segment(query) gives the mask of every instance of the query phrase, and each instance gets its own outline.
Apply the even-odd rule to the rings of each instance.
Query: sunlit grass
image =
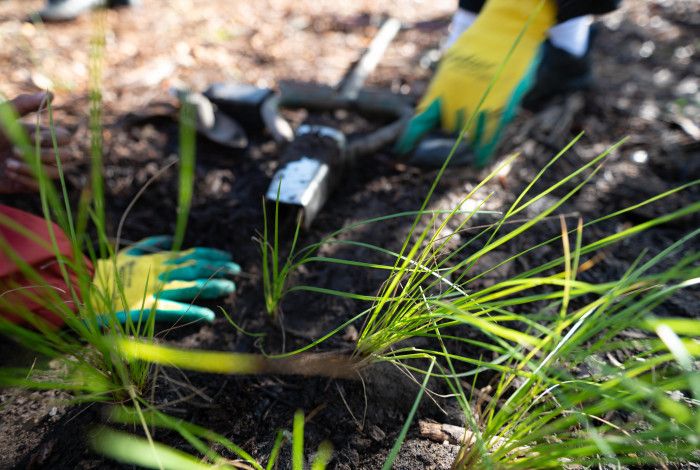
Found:
[[[8,217],[0,217],[3,226],[36,242],[54,254],[72,301],[66,303],[54,289],[48,287],[37,268],[29,265],[19,257],[4,239],[0,239],[0,248],[17,266],[20,273],[38,289],[37,293],[27,292],[26,296],[65,323],[60,331],[20,303],[11,303],[1,294],[0,301],[4,309],[13,311],[24,323],[16,324],[5,318],[0,318],[0,332],[37,354],[38,362],[29,368],[0,369],[0,385],[30,388],[67,390],[76,401],[113,401],[134,400],[150,386],[150,364],[140,361],[128,361],[114,353],[113,345],[121,338],[137,335],[151,340],[155,332],[153,312],[146,308],[142,313],[144,321],[134,322],[129,317],[123,325],[117,314],[126,305],[120,276],[114,276],[117,284],[114,297],[99,292],[93,284],[92,267],[98,260],[113,256],[115,251],[111,241],[115,236],[107,233],[103,174],[102,75],[106,28],[103,12],[94,14],[93,34],[90,45],[89,129],[90,133],[90,185],[76,198],[70,193],[65,179],[51,103],[47,103],[48,127],[51,131],[58,172],[58,191],[42,169],[40,159],[39,126],[42,116],[37,112],[37,133],[32,136],[26,134],[14,110],[6,103],[0,103],[0,125],[15,147],[21,151],[22,157],[32,168],[40,187],[39,194],[43,216],[47,223],[50,240],[44,241]],[[180,178],[176,236],[176,243],[182,243],[191,202],[195,155],[193,119],[181,119]],[[71,256],[61,255],[57,243],[57,233],[53,221],[62,229],[71,244]],[[48,368],[52,360],[61,364],[58,368]]]
[[[465,445],[458,460],[459,468],[543,468],[570,465],[664,465],[693,458],[700,438],[700,417],[697,412],[699,374],[692,364],[700,355],[697,319],[658,319],[650,316],[654,309],[679,290],[690,288],[700,281],[699,254],[695,253],[685,256],[673,267],[659,274],[643,276],[666,256],[685,247],[683,243],[678,243],[641,265],[632,267],[624,277],[597,300],[552,317],[544,332],[533,336],[531,344],[522,346],[492,332],[494,339],[508,341],[514,352],[506,363],[508,368],[500,371],[489,402],[472,420],[482,445]],[[650,331],[632,342],[623,340],[623,332],[636,328]],[[618,351],[628,358],[620,363],[607,359]],[[593,368],[587,375],[580,371]]]
[[[474,229],[474,217],[484,213],[488,198],[471,211],[462,209],[511,159],[498,166],[450,211],[430,211],[427,206],[451,156],[446,160],[419,210],[378,217],[346,226],[316,242],[299,249],[299,223],[284,257],[280,234],[278,205],[271,223],[265,208],[261,250],[265,307],[271,316],[277,315],[284,297],[291,292],[315,292],[371,303],[371,307],[301,349],[272,357],[259,354],[188,350],[154,343],[154,315],[146,311],[146,324],[116,321],[117,301],[103,311],[95,308],[90,272],[81,255],[86,252],[91,261],[114,254],[106,229],[103,179],[100,75],[104,41],[104,25],[98,27],[91,55],[90,127],[91,133],[91,188],[84,193],[73,212],[57,154],[61,189],[57,192],[39,167],[38,150],[19,128],[9,107],[0,105],[0,120],[33,168],[41,187],[42,210],[47,221],[55,220],[73,243],[73,258],[57,257],[66,278],[69,271],[78,274],[78,282],[69,281],[77,315],[52,291],[35,299],[64,319],[68,329],[59,332],[20,306],[17,311],[30,328],[0,318],[0,330],[40,354],[61,360],[66,369],[51,372],[42,368],[1,370],[0,385],[73,391],[77,400],[127,402],[132,406],[114,408],[109,420],[118,425],[140,427],[145,438],[103,427],[91,436],[92,449],[124,463],[151,468],[263,468],[263,464],[224,436],[160,412],[142,396],[149,383],[152,364],[223,374],[293,374],[351,379],[375,362],[393,362],[425,376],[417,398],[383,466],[389,469],[402,446],[430,377],[443,378],[465,414],[471,438],[465,440],[455,465],[460,468],[541,468],[574,465],[661,465],[693,458],[700,442],[700,378],[697,369],[700,322],[690,319],[653,317],[654,309],[680,290],[696,287],[700,278],[699,255],[691,250],[698,229],[648,259],[641,256],[621,278],[598,283],[584,280],[583,272],[595,268],[595,254],[651,228],[698,213],[698,202],[591,242],[583,242],[587,229],[697,185],[697,180],[622,210],[570,227],[562,217],[561,232],[485,269],[476,266],[486,255],[524,237],[553,217],[594,176],[613,147],[558,182],[533,195],[535,185],[577,139],[555,156],[503,213],[488,213],[499,220]],[[321,263],[386,272],[386,281],[373,292],[344,292],[311,285],[293,285],[290,278],[302,265]],[[191,203],[194,174],[194,128],[190,109],[182,108],[180,133],[180,177],[175,246],[181,246]],[[398,217],[414,218],[400,251],[340,237],[364,226],[375,227]],[[304,466],[304,414],[295,413],[291,431],[278,432],[264,468],[276,468],[283,445],[291,442],[291,467],[298,470]],[[544,247],[554,247],[562,254],[484,288],[478,283],[490,272]],[[354,352],[307,353],[311,349],[337,334],[347,325],[360,320],[364,323]],[[321,246],[364,247],[385,261],[318,256]],[[157,428],[175,430],[199,455],[193,455],[154,441],[150,430]],[[483,403],[466,393],[462,381],[491,376],[490,401]],[[321,443],[310,468],[323,470],[333,456],[329,443]],[[526,208],[571,186],[564,195],[536,214],[525,217]],[[41,284],[37,271],[14,257],[24,276]],[[622,335],[628,329],[647,332],[630,346]],[[429,346],[417,348],[409,342],[416,337],[429,338]],[[618,365],[605,359],[617,351],[627,355]],[[582,374],[591,360],[600,358],[598,369]],[[22,228],[5,218],[0,222],[22,233]],[[678,259],[672,267],[661,267],[662,260]],[[0,246],[12,258],[12,249],[1,239]],[[481,351],[478,357],[465,354],[465,349]],[[90,241],[90,228],[98,237]],[[48,247],[55,250],[55,238]]]

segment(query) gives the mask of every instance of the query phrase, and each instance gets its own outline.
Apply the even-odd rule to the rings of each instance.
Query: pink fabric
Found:
[[[75,310],[72,297],[60,270],[53,251],[47,249],[34,241],[10,228],[4,224],[0,223],[0,235],[9,245],[16,254],[33,267],[43,278],[45,285],[41,286],[25,278],[18,267],[3,250],[0,250],[0,294],[10,305],[9,310],[0,305],[0,314],[17,323],[22,322],[12,311],[11,304],[23,304],[33,312],[57,327],[64,322],[54,313],[35,302],[28,297],[26,293],[31,292],[38,297],[42,297],[42,292],[52,288]],[[45,220],[32,214],[0,204],[0,214],[10,218],[32,232],[50,245],[49,231]],[[57,225],[53,223],[53,228],[60,253],[71,259],[72,255],[71,242]],[[70,272],[71,284],[77,288],[77,276]],[[93,268],[87,259],[86,259],[89,269]]]

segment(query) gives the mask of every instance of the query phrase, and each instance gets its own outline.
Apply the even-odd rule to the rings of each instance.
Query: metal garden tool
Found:
[[[342,180],[347,168],[360,156],[372,153],[395,140],[412,115],[412,107],[400,96],[387,92],[363,89],[363,85],[367,77],[376,67],[389,44],[402,27],[396,19],[388,19],[383,24],[369,46],[336,87],[305,83],[281,82],[279,95],[272,95],[263,105],[261,110],[266,126],[278,142],[289,142],[281,156],[281,166],[273,177],[265,196],[270,201],[302,212],[304,227],[309,227],[327,200],[331,193]],[[308,110],[323,111],[342,109],[350,110],[365,116],[373,116],[389,119],[390,123],[368,134],[348,138],[338,129],[324,125],[302,124],[292,136],[289,132],[291,128],[279,115],[279,108],[304,108]]]
[[[173,89],[173,93],[177,96],[181,103],[186,103],[194,108],[196,119],[196,127],[198,132],[212,141],[221,145],[237,149],[244,149],[248,144],[248,139],[244,131],[239,123],[228,115],[220,111],[217,106],[213,103],[203,94],[181,89]]]

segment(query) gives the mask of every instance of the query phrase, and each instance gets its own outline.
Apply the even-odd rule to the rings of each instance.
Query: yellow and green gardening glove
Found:
[[[477,166],[484,165],[494,151],[504,127],[514,117],[519,103],[532,84],[537,63],[538,50],[549,28],[554,25],[556,18],[556,8],[554,0],[488,0],[476,20],[457,40],[446,53],[424,96],[417,107],[416,114],[407,126],[396,145],[397,152],[404,154],[411,152],[429,131],[439,128],[454,136],[458,135],[478,106],[485,92],[511,49],[515,48],[493,87],[489,92],[465,137],[474,155],[474,161]],[[409,163],[441,167],[448,155],[429,156],[430,161],[418,161],[422,158],[416,154]]]
[[[121,323],[145,321],[153,311],[156,321],[172,322],[213,321],[215,314],[210,309],[186,303],[198,299],[212,299],[227,295],[235,291],[235,283],[223,277],[240,273],[240,266],[231,261],[231,256],[227,253],[216,249],[199,247],[181,251],[168,251],[172,245],[172,238],[168,236],[158,236],[145,239],[127,249],[122,250],[112,259],[98,260],[93,281],[92,301],[96,312],[103,312],[97,321],[104,325],[109,323],[108,312],[116,312],[116,320]],[[114,272],[120,273],[118,283]]]

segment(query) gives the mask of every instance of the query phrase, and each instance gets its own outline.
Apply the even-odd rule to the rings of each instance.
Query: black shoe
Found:
[[[46,6],[38,13],[43,21],[69,21],[75,19],[81,14],[93,9],[104,7],[110,7],[134,5],[137,0],[48,0]]]
[[[522,103],[523,107],[532,110],[538,110],[550,99],[556,96],[590,88],[593,82],[593,78],[591,70],[590,45],[588,50],[584,56],[578,57],[553,45],[548,39],[542,46],[542,57],[537,71],[534,85],[524,98]]]

